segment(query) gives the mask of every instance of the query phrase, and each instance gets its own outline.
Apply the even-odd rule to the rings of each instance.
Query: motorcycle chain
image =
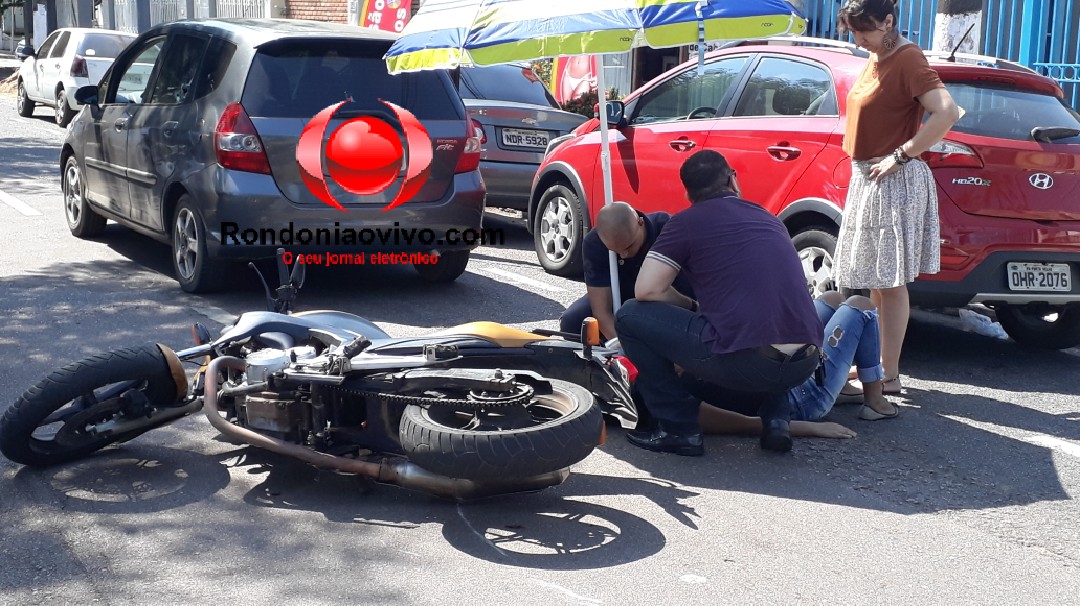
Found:
[[[343,391],[366,397],[372,397],[406,405],[429,406],[446,406],[462,408],[478,408],[476,409],[499,407],[526,406],[533,398],[535,391],[533,387],[525,384],[519,384],[522,393],[510,397],[487,400],[452,398],[408,395],[379,392],[343,389]]]

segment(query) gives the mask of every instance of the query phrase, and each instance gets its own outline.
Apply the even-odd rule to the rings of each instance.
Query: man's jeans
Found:
[[[865,311],[843,304],[838,309],[834,309],[820,300],[815,300],[815,306],[825,328],[823,351],[826,357],[824,385],[818,386],[813,377],[789,392],[788,399],[791,406],[791,419],[811,421],[821,419],[829,413],[847,381],[849,370],[853,364],[857,369],[859,380],[865,383],[884,380],[884,373],[880,359],[881,354],[877,310]]]
[[[700,400],[690,393],[678,377],[674,368],[676,364],[698,377],[727,389],[766,395],[759,413],[764,419],[788,418],[792,409],[787,399],[787,392],[813,375],[819,359],[816,353],[778,361],[752,348],[726,354],[715,354],[702,338],[707,322],[702,315],[665,303],[630,300],[621,307],[616,316],[616,327],[621,345],[639,372],[636,384],[650,413],[658,419],[661,429],[675,433],[700,433],[699,416]]]

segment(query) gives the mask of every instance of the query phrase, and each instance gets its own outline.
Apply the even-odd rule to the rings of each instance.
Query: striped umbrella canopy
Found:
[[[806,21],[787,0],[426,0],[384,57],[390,73],[519,62],[548,57],[616,53],[644,46],[659,48],[699,43],[699,68],[703,65],[705,40],[749,39],[804,32]],[[602,174],[605,206],[612,203],[609,129],[600,127]],[[607,115],[602,68],[597,73],[600,117]],[[619,292],[616,254],[609,252],[612,291]],[[612,301],[615,311],[619,306],[619,296]]]
[[[787,0],[426,0],[384,57],[391,73],[474,65],[489,65],[560,56],[623,52],[639,46],[672,47],[707,40],[758,38],[776,35],[803,33],[806,23],[798,12]]]

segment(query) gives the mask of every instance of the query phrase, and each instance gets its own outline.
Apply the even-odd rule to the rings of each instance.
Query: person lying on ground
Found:
[[[839,424],[819,422],[830,412],[848,381],[848,371],[853,365],[863,386],[863,405],[859,413],[859,419],[878,420],[898,417],[898,409],[887,400],[882,390],[884,372],[880,359],[879,336],[876,310],[869,298],[857,295],[846,299],[839,293],[832,291],[819,296],[814,303],[820,319],[825,326],[822,363],[824,377],[820,384],[814,376],[788,392],[787,399],[791,409],[791,435],[840,438],[855,437],[855,432]],[[684,386],[703,401],[698,416],[704,433],[760,435],[761,421],[752,413],[760,407],[760,395],[731,391],[684,373],[682,380]]]

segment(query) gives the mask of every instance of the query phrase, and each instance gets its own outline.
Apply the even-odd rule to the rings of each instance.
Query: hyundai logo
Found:
[[[1035,173],[1030,176],[1029,179],[1030,184],[1034,187],[1041,190],[1047,190],[1053,187],[1054,182],[1052,177],[1050,175],[1043,173]]]

